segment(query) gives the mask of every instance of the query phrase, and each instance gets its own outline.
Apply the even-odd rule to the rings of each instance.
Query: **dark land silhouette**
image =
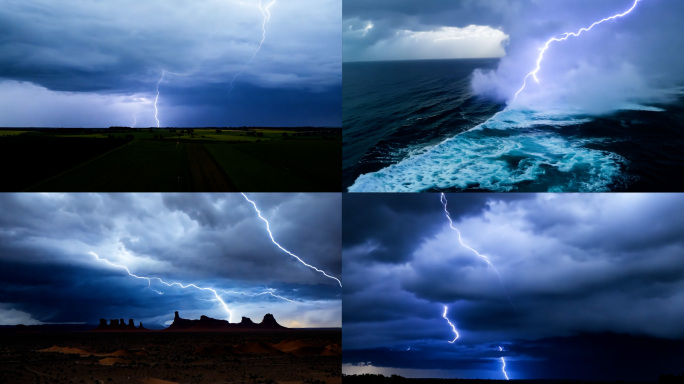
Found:
[[[292,127],[188,128],[143,128],[112,127],[108,128],[0,128],[0,162],[13,165],[6,168],[0,190],[7,192],[217,192],[339,192],[341,188],[341,168],[342,134],[339,128]]]
[[[667,374],[663,374],[658,377],[654,377],[653,381],[632,381],[626,382],[621,380],[611,381],[569,380],[554,380],[550,379],[546,380],[542,379],[536,380],[508,380],[470,379],[407,378],[397,375],[386,376],[378,374],[344,375],[342,380],[346,384],[484,384],[501,383],[499,384],[514,382],[518,384],[622,384],[684,384],[684,373],[679,375]]]
[[[245,317],[238,323],[202,316],[198,319],[182,319],[177,312],[170,327],[160,330],[147,329],[132,319],[101,319],[99,325],[48,325],[0,327],[0,383],[132,383],[155,384],[184,383],[236,383],[341,384],[341,329],[286,328],[280,325],[272,314],[266,314],[259,324]]]

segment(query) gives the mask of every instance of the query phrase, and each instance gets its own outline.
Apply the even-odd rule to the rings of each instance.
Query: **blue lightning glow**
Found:
[[[187,76],[187,74],[176,73],[162,69],[162,74],[156,85],[156,95],[154,103],[155,115],[155,119],[157,124],[157,128],[160,128],[160,122],[158,116],[159,112],[158,107],[158,102],[160,95],[160,91],[159,87],[162,82],[164,79],[167,72],[174,75],[181,76]]]
[[[536,68],[525,76],[522,87],[515,93],[514,101],[518,96],[526,87],[528,78],[532,77],[539,84],[539,80],[537,74],[541,69],[541,65],[544,55],[552,43],[565,41],[570,37],[578,37],[584,32],[588,32],[594,27],[605,22],[623,17],[631,13],[636,7],[640,0],[634,0],[633,5],[625,12],[608,17],[593,23],[588,27],[582,28],[576,32],[566,32],[561,35],[563,37],[555,37],[548,40],[540,50],[540,53],[536,62]]]
[[[440,200],[444,207],[445,213],[450,225],[450,228],[456,232],[458,236],[459,243],[465,248],[471,251],[481,258],[498,274],[498,272],[491,262],[487,256],[481,254],[477,251],[463,242],[460,231],[453,225],[453,221],[451,218],[447,208],[447,200],[445,194],[441,192],[441,196]]]
[[[259,9],[262,14],[263,18],[262,27],[262,38],[257,49],[250,60],[250,63],[261,49],[265,40],[266,36],[266,26],[269,21],[271,17],[270,8],[275,4],[276,0],[272,0],[266,7],[263,7],[262,1],[259,0]]]
[[[507,381],[509,378],[505,370],[506,366],[506,364],[503,356],[499,359],[501,359],[502,365],[502,371]],[[499,351],[503,351],[503,349],[500,345],[499,347]]]
[[[510,304],[515,308],[515,306],[512,302],[504,286],[500,275],[488,257],[481,254],[477,251],[463,242],[460,231],[455,227],[452,219],[448,211],[447,200],[445,193],[441,193],[441,197],[440,200],[444,207],[445,214],[449,222],[450,228],[458,234],[459,243],[465,248],[469,250],[485,261],[496,273],[502,288]],[[447,317],[448,306],[444,305],[444,310],[443,317],[451,327],[456,337],[448,343],[453,343],[460,337],[455,326]],[[502,371],[507,381],[509,378],[505,370],[506,364],[503,356],[500,358],[503,365]],[[503,347],[499,346],[499,351],[503,351]]]
[[[157,91],[154,103],[155,113],[155,119],[157,124],[157,128],[161,127],[160,126],[160,122],[158,118],[158,101],[160,93],[159,87],[165,76],[166,71],[162,69],[162,74],[160,78],[157,83],[156,90]]]
[[[269,288],[267,288],[264,292],[256,293],[250,293],[239,291],[233,291],[223,290],[220,292],[227,294],[237,294],[250,297],[255,297],[263,295],[269,295],[275,298],[281,299],[289,302],[296,303],[296,301],[275,294],[275,289]]]
[[[444,306],[444,310],[443,317],[448,323],[451,327],[455,335],[455,338],[448,342],[453,344],[459,337],[459,334],[454,324],[449,320],[447,316],[448,308],[445,304]]]
[[[444,207],[445,214],[449,222],[450,228],[456,232],[458,236],[458,240],[461,246],[469,250],[482,259],[486,262],[488,266],[492,268],[496,275],[503,291],[509,303],[513,308],[517,310],[516,306],[512,301],[508,292],[498,271],[494,266],[488,257],[479,253],[478,251],[467,245],[463,242],[460,231],[454,226],[453,221],[448,211],[447,203],[447,199],[444,193],[441,193],[440,200]]]
[[[248,61],[242,68],[242,69],[235,74],[231,80],[230,84],[229,95],[234,88],[234,83],[237,78],[249,67],[256,56],[260,51],[266,38],[267,24],[270,20],[271,17],[270,8],[275,4],[276,0],[272,0],[269,4],[264,7],[261,0],[259,0],[258,8],[261,13],[263,18],[262,25],[262,37],[257,48],[254,52],[252,56]]]
[[[341,288],[342,286],[341,281],[337,278],[333,276],[329,275],[324,271],[313,266],[305,262],[298,256],[286,249],[277,242],[276,241],[270,229],[270,225],[267,219],[263,217],[255,202],[251,200],[242,192],[243,197],[250,203],[251,203],[257,213],[259,218],[266,223],[266,229],[273,243],[280,249],[289,255],[293,257],[299,261],[299,262],[307,267],[312,269],[324,275],[325,276],[338,282]]]
[[[198,290],[206,291],[210,291],[228,314],[228,320],[231,321],[232,314],[227,305],[215,289],[206,287],[201,287],[194,284],[184,284],[177,282],[173,282],[169,283],[158,277],[139,276],[132,273],[129,268],[123,265],[116,264],[106,259],[100,258],[95,252],[89,252],[89,254],[96,258],[98,261],[102,261],[112,266],[125,270],[127,274],[138,279],[148,280],[148,287],[151,287],[151,281],[155,280],[169,287],[176,286],[180,287],[184,289],[190,288],[194,288]],[[159,294],[163,293],[155,290]]]

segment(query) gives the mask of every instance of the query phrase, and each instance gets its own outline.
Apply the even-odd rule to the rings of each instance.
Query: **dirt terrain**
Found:
[[[132,332],[3,332],[0,336],[0,383],[200,383],[226,383],[341,384],[341,330],[290,330],[282,332],[174,332],[154,331]]]

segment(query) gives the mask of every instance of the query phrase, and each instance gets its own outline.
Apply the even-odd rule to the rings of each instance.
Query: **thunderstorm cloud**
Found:
[[[511,378],[638,379],[656,380],[660,373],[679,373],[677,359],[684,344],[684,195],[580,194],[448,195],[448,206],[455,227],[461,230],[463,242],[491,260],[493,267],[461,244],[448,222],[438,195],[348,195],[344,196],[343,254],[345,287],[343,291],[344,355],[346,373],[375,372],[421,376],[501,378],[499,356],[506,356]],[[455,337],[442,315],[444,305],[462,336],[453,344],[447,343]],[[625,359],[618,365],[614,357],[619,354]]]
[[[337,282],[311,270],[277,248],[270,240],[264,223],[241,194],[6,194],[1,196],[3,211],[0,217],[0,324],[24,324],[74,322],[96,323],[99,318],[134,318],[150,326],[160,326],[173,318],[173,311],[178,310],[187,317],[197,318],[202,314],[217,318],[229,317],[210,292],[164,286],[154,279],[150,282],[129,276],[125,270],[97,259],[93,254],[114,264],[126,266],[134,274],[228,291],[221,296],[229,307],[231,320],[236,323],[244,315],[258,322],[267,313],[273,313],[284,326],[341,326],[340,288]],[[270,223],[276,241],[309,263],[338,278],[341,274],[340,243],[340,196],[333,194],[249,194]],[[254,296],[268,291],[291,300],[286,301],[267,294]]]
[[[157,85],[163,70],[169,71],[160,85],[159,107],[162,126],[251,125],[317,125],[340,126],[341,116],[340,0],[275,1],[271,6],[263,46],[258,50],[263,35],[266,1],[256,0],[144,1],[88,1],[7,0],[3,2],[0,12],[0,95],[3,126],[84,126],[134,125],[143,127],[154,125],[154,103]]]

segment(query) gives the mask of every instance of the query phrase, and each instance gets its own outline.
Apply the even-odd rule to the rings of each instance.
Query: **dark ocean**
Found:
[[[470,86],[472,73],[476,68],[495,69],[497,59],[471,59],[349,63],[343,63],[343,188],[351,192],[481,191],[528,192],[684,191],[684,97],[670,105],[651,105],[598,117],[535,112],[510,109],[504,105],[473,95]]]

